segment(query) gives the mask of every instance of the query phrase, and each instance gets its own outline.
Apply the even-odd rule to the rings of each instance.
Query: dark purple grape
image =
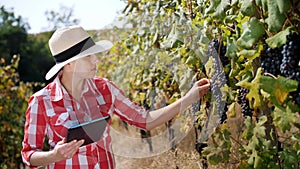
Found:
[[[275,76],[277,76],[281,74],[280,70],[281,66],[282,60],[281,48],[274,48],[274,49],[269,47],[269,46],[265,44],[264,46],[264,50],[261,53],[261,66],[264,73],[269,73]]]
[[[280,68],[281,74],[286,77],[291,79],[296,80],[300,83],[300,68],[298,64],[299,64],[300,58],[300,37],[298,34],[292,33],[291,34],[287,36],[287,43],[283,46],[282,55],[283,55],[282,62]],[[291,93],[291,95],[296,104],[300,107],[300,88],[298,84],[298,88],[297,91]]]
[[[242,109],[242,113],[244,117],[250,116],[250,118],[253,114],[253,109],[250,108],[249,102],[247,98],[246,97],[249,92],[249,90],[244,88],[243,88],[239,89],[238,103],[241,105]]]

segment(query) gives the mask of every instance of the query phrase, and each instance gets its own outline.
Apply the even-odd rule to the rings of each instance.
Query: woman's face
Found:
[[[98,56],[95,54],[91,55],[90,55],[77,60],[71,63],[73,68],[73,76],[75,76],[75,78],[82,78],[80,79],[92,78],[96,75],[97,67],[97,65],[99,62],[100,61]]]

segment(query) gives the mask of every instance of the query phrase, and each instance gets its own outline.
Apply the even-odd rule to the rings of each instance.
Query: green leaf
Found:
[[[275,35],[266,39],[266,43],[272,48],[280,47],[281,46],[285,44],[286,44],[287,38],[286,38],[287,36],[290,32],[291,27],[290,27],[286,29],[282,31],[281,31]]]
[[[241,55],[245,57],[249,60],[253,60],[258,57],[260,56],[260,52],[259,52],[256,50],[249,50],[245,49],[243,50],[238,52],[238,56],[242,56]]]
[[[269,31],[274,32],[278,32],[282,27],[286,19],[286,18],[285,14],[280,12],[279,7],[277,3],[277,0],[268,0],[268,18],[266,20],[267,25],[268,23],[268,27]]]
[[[229,6],[228,2],[223,0],[222,0],[220,4],[219,2],[219,4],[215,10],[216,10],[214,14],[213,15],[214,17],[219,18],[223,18],[225,17],[225,13],[227,9]]]
[[[246,16],[253,16],[255,14],[256,10],[254,5],[252,1],[253,0],[244,0],[240,3],[242,3],[241,6],[241,13]]]
[[[262,7],[263,11],[266,13],[268,9],[268,0],[256,0],[256,5]]]
[[[213,13],[218,6],[221,2],[221,0],[212,0],[210,1],[210,5],[207,9],[206,7],[205,14],[206,15],[212,13]]]
[[[250,140],[252,138],[253,134],[253,130],[255,126],[254,125],[252,122],[251,118],[249,117],[247,117],[244,123],[245,123],[246,127],[246,129],[243,134],[243,135],[246,140]]]
[[[175,48],[181,45],[179,44],[182,44],[183,40],[182,33],[180,33],[180,32],[175,24],[173,26],[172,24],[172,29],[166,39],[167,40],[164,40],[161,44],[162,46],[160,47],[165,48]]]
[[[280,154],[280,158],[283,162],[284,161],[283,165],[284,167],[282,168],[298,168],[299,166],[299,153],[296,152],[296,150],[292,150],[284,149],[281,155]]]
[[[296,118],[295,113],[293,113],[289,107],[288,105],[286,108],[280,107],[275,107],[275,109],[273,113],[273,121],[274,125],[280,129],[283,132],[289,131],[291,128],[291,124],[296,122],[297,120],[297,116]]]
[[[255,136],[258,137],[264,137],[266,136],[265,131],[266,128],[263,126],[267,121],[267,117],[265,116],[261,116],[263,117],[260,117],[259,121],[256,126],[253,130]]]
[[[232,37],[227,37],[227,45],[228,43],[227,48],[226,54],[227,52],[228,57],[233,58],[235,57],[238,49],[236,42],[236,41],[237,40]]]
[[[248,49],[252,47],[264,34],[265,33],[264,28],[261,22],[256,19],[257,18],[253,18],[255,17],[251,18],[249,22],[245,25],[245,29],[244,29],[242,34],[240,38],[237,41],[237,43],[240,47]]]
[[[287,0],[276,0],[276,2],[277,2],[280,13],[284,14],[285,13],[290,9],[291,5],[291,1]]]
[[[254,102],[253,107],[256,108],[260,107],[261,105],[262,100],[261,95],[259,92],[260,87],[259,82],[260,84],[261,74],[261,68],[259,68],[257,72],[256,77],[250,82],[248,82],[248,79],[243,80],[236,84],[237,86],[241,86],[245,88],[249,89],[249,93],[247,95],[247,99],[250,101],[254,100]]]
[[[286,99],[289,93],[293,91],[296,91],[298,86],[298,82],[294,80],[293,80],[280,76],[276,79],[268,76],[262,76],[260,80],[260,87],[266,92],[270,94],[270,98],[272,102],[276,105],[282,105],[282,104]],[[274,87],[269,87],[272,86]]]
[[[222,157],[217,154],[209,154],[207,157],[210,164],[217,165],[222,159]]]

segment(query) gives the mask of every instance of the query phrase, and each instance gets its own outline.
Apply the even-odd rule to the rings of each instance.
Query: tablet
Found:
[[[87,122],[70,127],[68,130],[66,141],[67,142],[69,142],[73,140],[78,140],[84,139],[84,143],[80,146],[83,146],[97,141],[100,140],[106,128],[110,116],[107,116],[100,118]]]

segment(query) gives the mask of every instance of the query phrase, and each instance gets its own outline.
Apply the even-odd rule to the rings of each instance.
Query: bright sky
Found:
[[[119,15],[120,11],[125,8],[126,4],[123,0],[0,0],[0,6],[4,6],[6,10],[14,12],[15,16],[21,16],[25,21],[29,23],[30,27],[29,33],[37,33],[43,31],[48,25],[45,13],[47,10],[52,11],[59,12],[60,7],[63,6],[70,8],[74,7],[73,8],[73,19],[79,19],[82,27],[87,30],[94,29],[100,29],[112,23],[115,18]],[[14,10],[10,10],[11,7]]]

